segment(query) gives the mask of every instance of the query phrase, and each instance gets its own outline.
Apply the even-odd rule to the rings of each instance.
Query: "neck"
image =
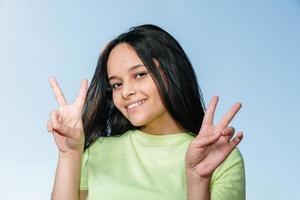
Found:
[[[187,131],[184,129],[172,119],[172,120],[160,121],[158,125],[158,121],[157,123],[152,123],[145,125],[140,128],[140,130],[146,133],[154,135],[165,135],[181,133]]]

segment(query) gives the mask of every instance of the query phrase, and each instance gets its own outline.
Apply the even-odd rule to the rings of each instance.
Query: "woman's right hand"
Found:
[[[83,80],[81,84],[80,90],[78,96],[73,104],[67,104],[64,96],[57,82],[54,77],[50,77],[49,82],[51,86],[54,93],[56,99],[59,105],[59,110],[52,110],[50,114],[50,118],[48,121],[47,128],[49,132],[52,132],[57,146],[59,150],[59,153],[64,153],[62,154],[76,152],[82,153],[84,148],[84,135],[82,119],[82,112],[87,92],[88,88],[88,80]]]

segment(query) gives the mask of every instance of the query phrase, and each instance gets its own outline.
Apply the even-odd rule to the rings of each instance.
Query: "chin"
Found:
[[[145,125],[145,121],[143,120],[129,120],[132,125],[136,127],[139,127]]]
[[[145,118],[145,116],[133,116],[135,117],[127,118],[133,126],[138,127],[143,126],[149,122],[149,119]]]

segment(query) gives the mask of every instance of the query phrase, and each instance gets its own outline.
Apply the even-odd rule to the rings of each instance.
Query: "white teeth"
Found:
[[[143,100],[141,101],[139,101],[135,103],[131,104],[127,106],[127,109],[131,109],[139,105],[145,101]]]

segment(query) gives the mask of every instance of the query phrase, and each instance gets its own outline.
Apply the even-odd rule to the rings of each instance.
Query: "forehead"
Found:
[[[122,71],[126,71],[131,67],[135,65],[142,64],[144,64],[142,62],[133,48],[129,45],[125,43],[122,43],[113,48],[109,55],[107,63],[107,69],[108,75],[112,74],[114,75],[118,74]]]

